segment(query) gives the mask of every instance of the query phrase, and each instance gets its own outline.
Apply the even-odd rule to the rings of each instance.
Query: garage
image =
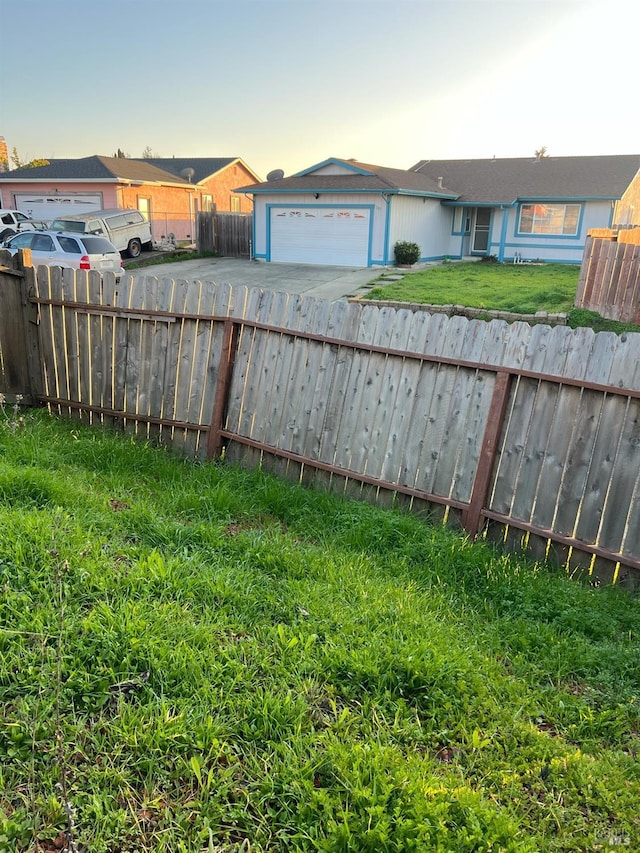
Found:
[[[15,193],[15,203],[16,209],[35,219],[43,220],[48,222],[61,215],[77,214],[102,209],[102,194],[74,193],[45,195],[41,193]]]
[[[293,206],[271,205],[270,210],[270,245],[269,260],[292,263],[367,267],[370,263],[371,225],[371,209],[367,206],[349,206],[337,207],[322,205],[309,205]]]

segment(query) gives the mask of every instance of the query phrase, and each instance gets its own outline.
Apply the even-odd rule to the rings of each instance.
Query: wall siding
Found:
[[[417,243],[421,249],[421,260],[427,260],[446,257],[451,228],[451,210],[442,206],[438,200],[427,198],[419,198],[407,196],[393,196],[391,200],[391,221],[388,252],[389,263],[394,263],[394,246],[397,241],[408,241]]]

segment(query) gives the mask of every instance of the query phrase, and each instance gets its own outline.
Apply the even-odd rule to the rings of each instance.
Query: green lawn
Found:
[[[640,607],[620,588],[590,588],[543,566],[504,557],[449,530],[396,511],[377,509],[222,465],[191,464],[125,437],[55,419],[42,411],[0,416],[0,850],[15,853],[60,849],[68,805],[74,812],[74,840],[88,853],[199,853],[328,851],[361,853],[640,850]]]
[[[402,301],[442,305],[450,304],[528,314],[534,314],[539,311],[568,314],[568,324],[572,326],[591,326],[597,331],[608,330],[619,332],[628,331],[640,331],[640,327],[606,320],[593,312],[573,309],[580,271],[579,266],[558,264],[524,265],[472,262],[457,263],[445,263],[407,274],[402,281],[385,283],[376,286],[366,295],[367,299]]]

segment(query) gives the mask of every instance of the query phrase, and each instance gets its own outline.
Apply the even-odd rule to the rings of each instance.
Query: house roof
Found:
[[[30,182],[58,180],[89,181],[129,181],[181,185],[189,183],[196,184],[233,163],[240,162],[251,175],[258,176],[238,157],[212,158],[121,158],[93,155],[88,157],[72,159],[52,159],[47,166],[18,168],[0,175],[0,181],[19,181],[26,180]],[[183,171],[190,168],[194,170],[191,180]]]
[[[456,191],[459,195],[458,201],[473,203],[512,203],[519,199],[619,199],[640,168],[640,155],[608,155],[598,156],[449,160],[423,160],[413,166],[411,170],[437,181],[441,177],[444,186]]]
[[[27,167],[15,169],[1,175],[0,180],[12,182],[25,180],[31,182],[57,180],[92,181],[137,181],[170,184],[185,184],[185,180],[146,162],[125,158],[118,158],[93,155],[85,158],[69,159],[52,159],[47,166]]]
[[[354,160],[344,160],[337,158],[331,158],[290,177],[258,183],[236,189],[235,192],[268,193],[307,192],[378,192],[412,194],[454,199],[458,194],[449,192],[430,177],[417,172],[367,164]],[[317,173],[319,169],[330,164],[341,166],[347,170],[339,174]]]
[[[140,159],[135,160],[155,166],[183,179],[185,178],[184,171],[188,169],[194,169],[191,178],[191,183],[198,183],[210,177],[233,163],[239,163],[253,176],[258,180],[259,176],[238,157],[199,158],[189,157],[182,157],[160,158],[154,157],[150,158]]]

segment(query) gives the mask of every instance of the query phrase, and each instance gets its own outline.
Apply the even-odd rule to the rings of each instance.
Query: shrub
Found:
[[[420,246],[416,243],[404,241],[399,241],[395,243],[394,249],[396,264],[401,265],[413,265],[419,260],[421,252]]]

